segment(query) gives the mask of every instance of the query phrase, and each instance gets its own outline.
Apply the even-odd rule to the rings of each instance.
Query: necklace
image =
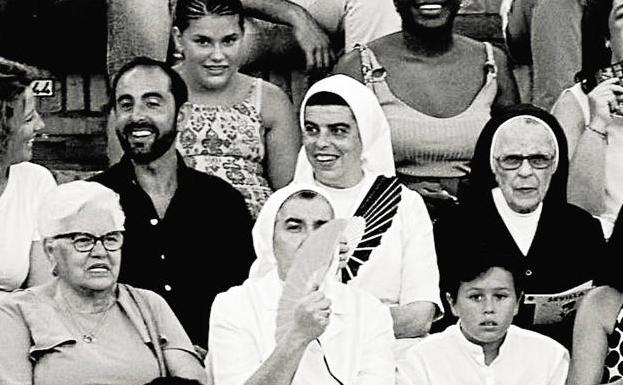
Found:
[[[85,331],[86,329],[78,320],[77,316],[79,312],[74,310],[73,306],[72,306],[64,295],[62,295],[65,307],[70,315],[71,321],[78,330],[82,335],[82,340],[86,343],[93,343],[96,339],[96,334],[103,324],[109,313],[110,309],[114,306],[115,302],[113,301],[102,313],[102,314],[93,327],[89,330]]]

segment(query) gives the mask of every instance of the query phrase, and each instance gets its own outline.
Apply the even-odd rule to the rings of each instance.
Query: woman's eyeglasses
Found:
[[[552,165],[554,156],[549,154],[542,154],[520,155],[515,155],[508,155],[500,156],[495,158],[501,168],[505,170],[514,170],[519,168],[523,164],[524,160],[527,160],[531,167],[535,169],[543,169],[547,168]]]
[[[74,249],[79,252],[90,252],[99,240],[107,251],[117,251],[123,246],[123,231],[113,231],[98,237],[88,233],[82,233],[78,232],[62,234],[51,237],[54,239],[59,239],[64,238],[71,239]]]

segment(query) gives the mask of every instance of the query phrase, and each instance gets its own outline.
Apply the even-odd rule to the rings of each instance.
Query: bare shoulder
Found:
[[[289,102],[290,100],[288,96],[281,88],[274,84],[268,81],[262,81],[262,86],[261,90],[262,94],[262,99],[267,103],[281,103],[287,100]]]

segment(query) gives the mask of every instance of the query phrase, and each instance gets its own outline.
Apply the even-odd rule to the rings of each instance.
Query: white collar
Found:
[[[509,340],[512,339],[513,329],[513,325],[510,326],[501,345],[500,345],[497,357],[487,366],[485,363],[485,357],[483,347],[468,340],[461,330],[460,324],[460,320],[454,325],[447,328],[457,341],[462,350],[466,352],[479,366],[492,368],[499,360],[503,359],[504,353],[507,349],[506,347],[509,345]]]

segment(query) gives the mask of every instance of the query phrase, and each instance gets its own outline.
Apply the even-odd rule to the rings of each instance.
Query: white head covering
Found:
[[[395,176],[395,169],[390,132],[390,128],[383,111],[374,93],[364,85],[350,77],[343,75],[335,75],[316,82],[307,92],[301,106],[300,113],[300,126],[303,130],[305,123],[305,111],[307,102],[311,96],[320,92],[327,92],[335,94],[343,98],[348,104],[357,123],[362,144],[362,168],[365,173],[372,176],[383,175],[389,177]],[[314,179],[312,167],[306,155],[304,146],[299,153],[294,179],[295,182],[313,183]]]
[[[546,122],[539,118],[532,115],[518,115],[507,120],[498,127],[493,136],[490,151],[490,166],[492,171],[495,171],[495,157],[494,153],[499,137],[500,132],[519,121],[524,122],[529,121],[532,123],[537,123],[546,129],[550,136],[554,147],[553,172],[557,170],[559,153],[558,142],[553,130]]]
[[[300,183],[293,183],[274,192],[264,204],[258,216],[253,228],[252,233],[255,252],[257,258],[251,266],[249,278],[262,277],[277,268],[277,262],[274,254],[273,243],[273,239],[275,222],[278,211],[286,200],[297,192],[305,190],[310,190],[316,192],[324,198],[331,204],[329,199],[317,186]]]
[[[76,181],[59,185],[48,194],[42,203],[38,215],[38,229],[41,236],[45,238],[54,236],[65,233],[78,232],[83,231],[83,229],[77,228],[72,228],[72,219],[76,217],[83,209],[86,205],[97,205],[108,210],[113,221],[116,230],[124,230],[124,225],[125,217],[119,202],[119,195],[112,190],[96,182],[80,181]]]

